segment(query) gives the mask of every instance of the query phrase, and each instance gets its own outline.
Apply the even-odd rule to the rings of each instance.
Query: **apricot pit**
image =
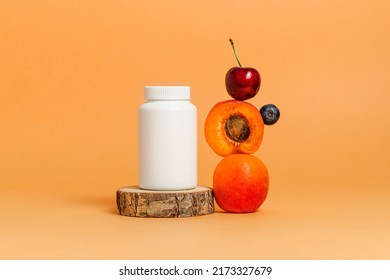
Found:
[[[227,120],[225,124],[225,128],[227,137],[233,141],[240,143],[246,141],[248,138],[250,134],[250,129],[248,123],[248,122],[245,117],[237,115],[231,115]]]
[[[262,141],[264,129],[264,122],[256,107],[251,104],[244,101],[234,100],[227,100],[218,103],[211,109],[206,119],[204,128],[206,141],[213,150],[215,152],[219,155],[225,157],[229,155],[238,153],[245,154],[252,154],[256,152],[260,146]]]

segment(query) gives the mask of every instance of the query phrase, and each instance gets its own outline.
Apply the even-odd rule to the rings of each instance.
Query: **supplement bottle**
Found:
[[[147,86],[144,90],[145,103],[140,106],[138,111],[139,159],[139,184],[140,188],[150,190],[185,190],[195,188],[197,184],[197,109],[190,101],[190,88],[187,86]]]

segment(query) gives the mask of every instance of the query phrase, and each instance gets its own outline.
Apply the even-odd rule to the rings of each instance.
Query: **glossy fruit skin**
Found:
[[[226,100],[217,103],[209,112],[206,118],[204,126],[204,132],[206,141],[213,150],[214,152],[223,157],[236,153],[251,154],[255,153],[259,148],[262,142],[264,131],[264,124],[257,108],[248,102],[236,100]],[[249,138],[243,142],[237,143],[228,138],[225,129],[226,122],[231,115],[240,115],[245,117],[248,121],[250,132]]]
[[[259,90],[261,83],[261,78],[259,73],[256,69],[249,67],[232,67],[227,73],[225,77],[225,83],[226,89],[230,96],[235,99],[243,101],[252,98],[256,95]]]
[[[280,110],[273,104],[267,104],[263,106],[259,110],[262,117],[263,121],[265,125],[272,125],[276,123],[279,120],[280,116]]]
[[[256,211],[263,203],[267,197],[269,186],[269,177],[267,169],[263,162],[257,157],[253,155],[235,154],[223,158],[217,166],[213,175],[213,190],[216,201],[219,207],[228,212],[237,213],[247,213]]]

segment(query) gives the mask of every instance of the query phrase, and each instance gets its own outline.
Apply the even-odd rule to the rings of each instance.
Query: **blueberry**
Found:
[[[271,104],[267,104],[263,106],[262,106],[259,111],[263,119],[264,124],[267,125],[271,125],[275,124],[278,120],[280,116],[280,112],[278,108],[275,105]]]

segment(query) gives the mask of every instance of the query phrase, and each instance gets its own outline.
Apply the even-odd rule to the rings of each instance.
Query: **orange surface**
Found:
[[[390,109],[390,30],[390,3],[384,0],[340,1],[128,1],[26,1],[0,0],[0,259],[292,259],[390,259]],[[143,101],[143,85],[191,85],[193,102],[199,109],[199,184],[211,186],[213,169],[221,159],[208,146],[203,136],[203,123],[208,112],[214,104],[228,98],[224,85],[224,75],[236,62],[228,40],[233,38],[242,65],[256,67],[262,76],[262,85],[257,96],[249,101],[258,107],[267,103],[275,103],[281,109],[281,118],[275,126],[265,128],[263,144],[255,155],[264,161],[270,173],[270,189],[268,197],[258,213],[238,215],[218,213],[202,217],[182,219],[145,219],[122,217],[116,211],[115,192],[118,187],[137,184],[137,108]]]

